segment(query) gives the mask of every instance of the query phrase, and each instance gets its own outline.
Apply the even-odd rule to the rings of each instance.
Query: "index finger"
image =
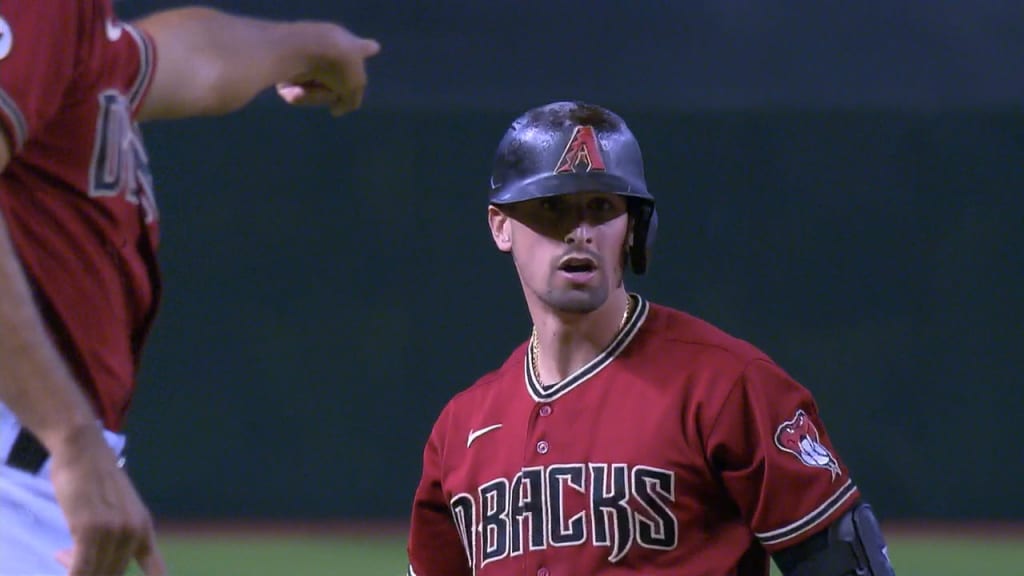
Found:
[[[167,572],[165,563],[155,541],[154,533],[151,529],[145,541],[141,543],[136,552],[135,557],[145,576],[165,576]]]

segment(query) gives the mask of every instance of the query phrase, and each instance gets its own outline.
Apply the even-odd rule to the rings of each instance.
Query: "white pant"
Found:
[[[50,477],[49,460],[36,475],[6,465],[7,457],[21,427],[11,411],[0,403],[0,576],[21,576],[66,575],[68,570],[55,559],[56,552],[71,548],[72,542],[67,522],[56,500]],[[116,453],[122,453],[125,441],[124,436],[104,429],[107,442]]]

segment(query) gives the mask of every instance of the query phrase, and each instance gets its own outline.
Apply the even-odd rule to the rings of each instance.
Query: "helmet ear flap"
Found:
[[[646,271],[649,262],[657,228],[657,213],[654,207],[653,203],[641,200],[633,200],[630,204],[630,211],[632,222],[632,227],[626,253],[633,272],[638,275],[643,275]]]

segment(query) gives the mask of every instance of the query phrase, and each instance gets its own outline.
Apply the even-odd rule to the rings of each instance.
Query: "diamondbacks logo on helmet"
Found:
[[[574,131],[554,170],[555,174],[575,172],[605,171],[605,166],[598,142],[593,127],[589,126],[577,126]]]
[[[841,472],[838,463],[829,450],[821,443],[817,429],[803,410],[798,410],[793,418],[779,426],[775,435],[775,445],[782,450],[794,454],[804,465],[831,470],[833,481]]]

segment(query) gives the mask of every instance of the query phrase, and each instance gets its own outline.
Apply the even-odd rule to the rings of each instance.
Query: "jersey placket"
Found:
[[[560,504],[551,501],[552,491],[550,484],[552,464],[558,460],[549,435],[557,429],[554,425],[554,408],[551,402],[535,402],[530,412],[525,443],[521,490],[515,492],[520,506],[513,506],[512,515],[513,549],[521,543],[524,562],[525,574],[535,574],[539,576],[554,576],[545,564],[549,536],[545,522],[553,533],[557,528],[552,522],[552,509]],[[544,504],[545,500],[548,504],[546,511]]]

